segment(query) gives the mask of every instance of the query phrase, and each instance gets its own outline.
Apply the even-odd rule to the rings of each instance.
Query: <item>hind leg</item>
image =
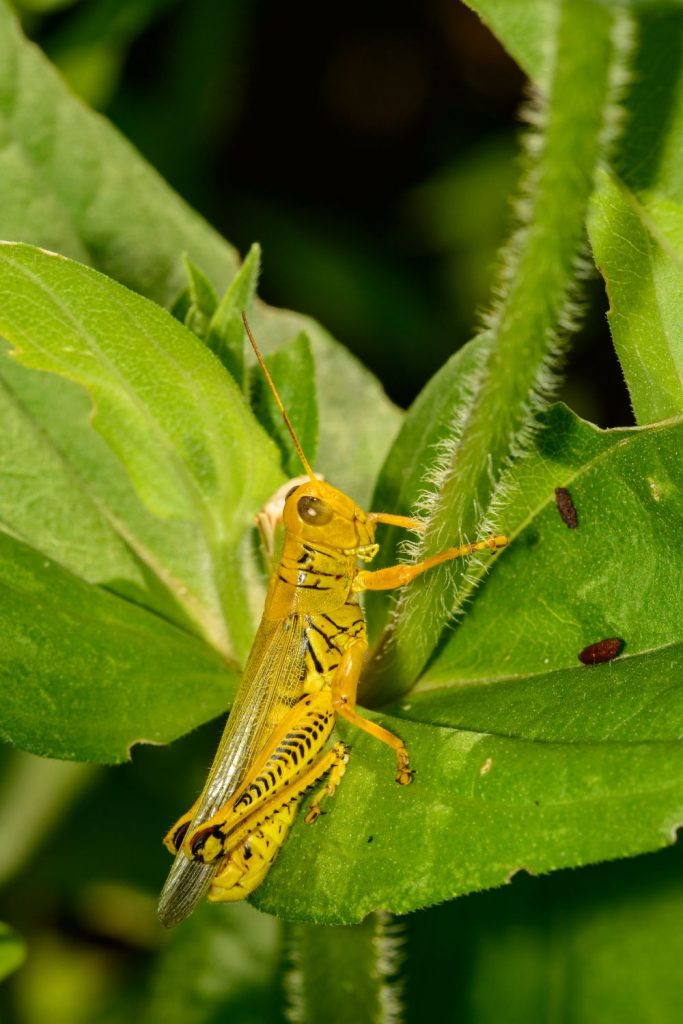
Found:
[[[266,876],[287,836],[305,792],[328,772],[334,776],[333,792],[343,774],[348,757],[343,743],[337,743],[284,791],[259,810],[251,815],[228,837],[222,838],[210,830],[198,835],[195,858],[207,862],[219,860],[218,871],[212,883],[209,898],[212,902],[235,901],[245,898],[260,885]]]
[[[231,850],[222,862],[212,883],[208,896],[210,902],[234,902],[247,898],[264,880],[288,834],[297,812],[301,797],[283,806],[270,815],[266,816],[254,830]]]

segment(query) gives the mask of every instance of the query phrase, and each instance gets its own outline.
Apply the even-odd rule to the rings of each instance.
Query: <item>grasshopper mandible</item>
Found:
[[[341,741],[326,747],[337,717],[345,719],[393,749],[396,758],[396,781],[404,787],[413,780],[408,751],[400,738],[356,712],[356,693],[367,645],[366,626],[358,595],[363,591],[400,588],[433,566],[477,551],[502,549],[508,541],[503,535],[451,548],[422,561],[370,571],[358,566],[376,556],[375,527],[383,523],[420,531],[421,521],[387,513],[365,513],[351,498],[313,474],[244,315],[245,329],[306,472],[303,482],[293,484],[280,507],[285,534],[280,557],[271,577],[263,614],[229,718],[202,794],[194,805],[171,829],[163,842],[176,857],[159,902],[159,918],[167,927],[184,919],[206,893],[211,902],[234,901],[244,899],[264,880],[285,840],[306,790],[321,782],[304,818],[310,825],[320,816],[322,799],[332,796],[346,769],[349,754]]]

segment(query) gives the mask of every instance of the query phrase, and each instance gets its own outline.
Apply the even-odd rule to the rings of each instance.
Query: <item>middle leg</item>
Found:
[[[355,709],[358,683],[361,673],[366,646],[361,640],[351,643],[344,653],[332,681],[332,703],[336,714],[340,716],[393,749],[395,753],[397,770],[396,781],[401,785],[409,785],[413,779],[413,773],[410,768],[408,751],[401,739],[388,730],[362,717]]]

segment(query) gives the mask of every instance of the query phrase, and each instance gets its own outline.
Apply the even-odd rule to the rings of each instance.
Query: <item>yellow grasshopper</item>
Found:
[[[350,497],[314,476],[244,316],[245,328],[305,470],[304,482],[293,483],[280,507],[285,534],[280,557],[271,577],[263,614],[230,716],[202,794],[194,805],[171,829],[163,842],[176,857],[159,902],[159,918],[167,927],[185,918],[206,893],[212,902],[243,900],[264,880],[285,840],[307,789],[326,780],[313,797],[304,820],[310,825],[320,816],[322,798],[332,796],[346,769],[349,754],[341,741],[326,748],[337,717],[343,718],[393,749],[396,761],[396,781],[405,787],[413,780],[408,751],[400,738],[356,712],[356,694],[367,646],[366,626],[358,595],[364,590],[387,590],[403,586],[434,565],[478,551],[500,549],[508,542],[502,535],[452,548],[414,564],[401,564],[371,572],[359,567],[359,561],[369,562],[376,554],[375,526],[388,524],[420,531],[422,522],[400,515],[364,512]]]

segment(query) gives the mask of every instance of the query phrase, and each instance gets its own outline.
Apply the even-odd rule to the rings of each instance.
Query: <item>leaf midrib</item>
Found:
[[[536,671],[528,671],[506,675],[492,676],[478,676],[470,680],[454,680],[450,682],[434,680],[433,685],[428,679],[418,684],[409,696],[424,693],[434,694],[439,691],[447,692],[451,690],[455,691],[480,685],[485,686],[502,685],[534,679],[546,676],[550,677],[570,672],[583,672],[590,670],[591,666],[574,664]],[[667,643],[641,649],[636,652],[620,654],[618,659],[620,663],[653,654],[658,654],[683,646],[683,639],[677,639]]]

